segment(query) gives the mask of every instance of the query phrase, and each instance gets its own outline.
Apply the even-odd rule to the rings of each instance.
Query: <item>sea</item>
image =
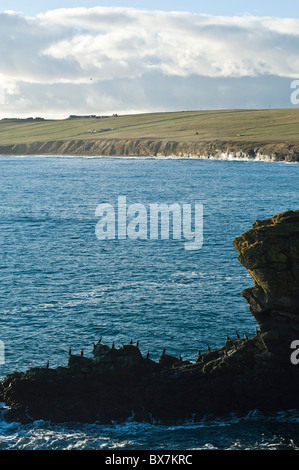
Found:
[[[69,347],[75,355],[83,349],[85,356],[92,357],[92,346],[101,336],[103,344],[119,346],[138,341],[141,353],[158,361],[163,349],[169,354],[191,361],[196,361],[197,350],[206,351],[208,345],[213,349],[223,346],[227,335],[233,338],[236,334],[253,336],[257,325],[241,293],[243,289],[253,286],[253,281],[238,259],[238,254],[232,244],[234,239],[250,228],[256,219],[265,219],[284,211],[298,209],[299,179],[299,165],[279,162],[174,158],[155,158],[35,156],[0,156],[0,353],[0,379],[16,371],[25,371],[32,367],[44,367],[48,361],[51,368],[67,365]],[[188,421],[169,426],[156,421],[149,423],[135,422],[133,414],[126,422],[105,424],[53,423],[41,420],[25,425],[5,420],[6,404],[2,403],[0,419],[0,450],[161,450],[297,450],[299,446],[299,410],[282,410],[265,414],[254,408],[245,416],[232,415],[222,418],[207,416],[198,422]],[[117,214],[119,196],[126,198],[127,206],[150,208],[150,204],[187,205],[194,209],[193,229],[195,230],[195,204],[202,207],[202,245],[196,249],[187,250],[183,230],[181,238],[174,238],[170,223],[169,238],[119,237],[116,229],[114,237],[99,238],[95,232],[100,219],[97,208],[105,204]]]

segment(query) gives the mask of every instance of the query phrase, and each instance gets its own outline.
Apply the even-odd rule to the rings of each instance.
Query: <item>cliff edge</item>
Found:
[[[0,145],[0,155],[61,155],[84,156],[129,156],[192,158],[215,159],[236,159],[294,163],[299,162],[299,143],[288,144],[277,142],[245,142],[223,141],[219,140],[195,142],[190,141],[162,140],[151,138],[125,139],[110,138],[108,139],[95,139],[58,140],[38,141],[34,142],[5,145]]]

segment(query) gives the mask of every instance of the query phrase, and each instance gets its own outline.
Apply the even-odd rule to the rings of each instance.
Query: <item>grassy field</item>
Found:
[[[139,114],[133,115],[122,115],[100,119],[90,118],[39,121],[21,120],[0,120],[0,145],[58,140],[105,139],[156,139],[168,141],[172,140],[184,142],[232,141],[237,142],[299,143],[299,107],[289,109],[201,111]],[[90,133],[91,129],[97,132]]]

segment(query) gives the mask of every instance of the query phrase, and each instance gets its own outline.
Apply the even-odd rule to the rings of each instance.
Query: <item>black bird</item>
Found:
[[[146,359],[149,359],[150,353],[149,355],[149,350],[148,350],[146,355]]]
[[[84,354],[84,353],[83,349],[82,349],[80,354],[81,356],[82,358]]]
[[[197,356],[200,356],[201,354],[200,350],[198,348],[197,352]]]
[[[162,353],[164,355],[166,351],[166,349],[164,347]]]
[[[69,350],[69,353],[68,353],[70,357],[71,353],[71,347]]]
[[[98,341],[98,344],[101,343],[102,340],[102,336],[101,336]]]
[[[130,345],[134,344],[133,343],[132,337],[129,342]]]
[[[179,355],[179,360],[182,361],[183,360],[181,355]]]
[[[48,370],[49,366],[49,361],[47,361],[46,367]]]
[[[208,344],[207,347],[208,352],[212,351],[211,350]]]
[[[244,333],[244,336],[245,340],[248,340],[248,337],[246,333]]]
[[[236,335],[237,339],[240,339],[240,337],[238,333],[236,331]]]
[[[136,345],[136,347],[139,347],[139,340],[137,340]]]
[[[115,342],[113,341],[111,349],[115,349]]]
[[[226,337],[227,341],[231,340],[230,339],[230,338],[227,334]]]

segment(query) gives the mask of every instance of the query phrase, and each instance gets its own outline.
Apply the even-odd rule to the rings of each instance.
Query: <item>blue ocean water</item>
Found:
[[[92,357],[92,345],[101,335],[105,344],[118,346],[132,339],[140,342],[140,350],[144,355],[149,348],[152,359],[158,360],[164,346],[169,353],[195,362],[198,349],[205,350],[208,343],[212,349],[223,346],[227,334],[255,334],[256,323],[240,293],[243,289],[253,285],[253,281],[237,259],[237,254],[232,245],[232,240],[251,227],[255,219],[264,219],[286,210],[298,209],[299,164],[269,163],[265,162],[134,158],[32,157],[4,157],[0,158],[0,326],[0,340],[5,344],[5,364],[0,365],[0,378],[15,371],[24,371],[33,366],[44,366],[49,359],[50,367],[67,366],[69,348],[78,353],[83,348],[86,356]],[[133,418],[123,425],[113,423],[109,426],[72,424],[56,425],[41,421],[25,426],[0,419],[0,449],[158,449],[299,448],[299,411],[292,410],[265,416],[253,409],[245,418],[233,416],[223,420],[206,419],[199,423],[186,423],[172,427],[134,422]],[[203,245],[199,251],[184,250],[184,240],[98,240],[95,234],[97,205],[106,202],[116,207],[119,195],[127,197],[127,204],[140,203],[146,206],[153,203],[202,203],[204,208]]]

